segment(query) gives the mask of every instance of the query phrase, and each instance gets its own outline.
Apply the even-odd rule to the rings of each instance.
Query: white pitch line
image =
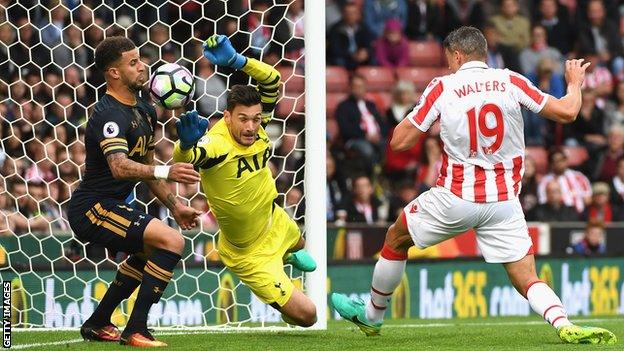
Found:
[[[216,327],[218,328],[202,327],[186,327],[176,328],[168,327],[156,328],[155,335],[160,336],[193,335],[203,334],[230,333],[256,333],[288,331],[304,331],[300,328],[280,327],[270,327],[264,329],[258,330],[258,328],[247,327],[243,329]],[[487,322],[481,323],[477,322],[471,323],[454,322],[451,320],[447,323],[402,324],[390,325],[387,327],[391,329],[398,328],[435,328],[453,326],[490,326],[513,325],[534,325],[547,324],[543,321],[505,322]],[[71,340],[42,343],[16,345],[12,345],[12,349],[24,349],[38,347],[61,345],[83,342],[83,339],[71,339]],[[77,331],[77,328],[62,328],[58,329],[48,328],[39,328],[37,329],[14,329],[12,330],[19,333],[23,332],[66,331]],[[576,319],[573,321],[577,323],[614,322],[620,322],[616,319],[588,318],[590,319]]]
[[[53,342],[39,343],[30,344],[14,345],[11,346],[11,349],[24,349],[31,348],[48,346],[63,345],[81,342],[84,340],[82,339],[72,339],[70,340]]]

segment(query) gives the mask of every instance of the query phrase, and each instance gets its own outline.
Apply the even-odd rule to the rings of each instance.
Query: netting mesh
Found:
[[[2,179],[0,193],[0,274],[3,281],[13,281],[13,326],[76,327],[88,318],[114,276],[117,265],[126,257],[95,245],[85,245],[73,239],[67,220],[66,209],[70,195],[84,174],[84,131],[87,119],[99,97],[104,93],[103,76],[94,69],[94,47],[106,36],[121,35],[131,38],[140,49],[141,55],[152,71],[165,62],[175,62],[188,68],[196,78],[196,93],[187,109],[196,109],[214,123],[224,111],[228,86],[253,83],[246,75],[226,68],[214,67],[202,57],[201,42],[213,33],[227,34],[238,51],[276,66],[282,74],[282,95],[267,130],[275,144],[270,163],[280,194],[279,201],[300,224],[303,220],[303,109],[303,1],[166,1],[162,0],[64,1],[0,1],[0,158]],[[150,312],[149,324],[156,326],[181,325],[241,325],[278,321],[278,314],[255,298],[243,284],[220,264],[216,247],[218,227],[206,204],[205,197],[198,185],[170,184],[176,193],[193,207],[205,210],[200,231],[185,233],[186,246],[182,261],[161,301]],[[156,163],[171,164],[175,130],[175,113],[157,108]],[[146,186],[139,184],[128,199],[129,204],[150,214],[177,228],[167,209],[151,194]],[[134,294],[113,316],[113,323],[124,324],[134,300]],[[303,276],[287,265],[286,270],[300,287]]]

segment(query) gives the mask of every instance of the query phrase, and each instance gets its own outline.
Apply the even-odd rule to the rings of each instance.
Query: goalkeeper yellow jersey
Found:
[[[278,194],[272,174],[268,166],[268,160],[271,154],[271,143],[263,127],[260,127],[256,141],[250,146],[244,146],[237,143],[231,135],[223,118],[215,124],[193,148],[186,150],[180,149],[179,140],[175,144],[173,156],[174,161],[191,163],[198,167],[201,178],[201,185],[211,208],[218,221],[221,232],[220,240],[224,239],[234,246],[241,248],[250,247],[270,228],[273,203]],[[277,99],[280,75],[273,67],[253,59],[249,59],[243,70],[258,82],[262,100],[264,118],[267,123]]]

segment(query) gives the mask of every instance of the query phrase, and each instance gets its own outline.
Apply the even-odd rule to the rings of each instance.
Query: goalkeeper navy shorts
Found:
[[[144,212],[131,208],[123,201],[115,199],[101,199],[77,197],[70,200],[68,211],[69,223],[77,239],[84,243],[88,242],[101,244],[110,250],[116,252],[121,251],[130,254],[144,251],[143,236],[146,226],[154,217]]]

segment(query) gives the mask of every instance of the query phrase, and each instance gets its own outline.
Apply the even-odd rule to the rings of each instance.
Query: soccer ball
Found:
[[[175,109],[186,105],[191,99],[193,95],[195,87],[194,79],[190,71],[183,66],[173,63],[168,63],[161,66],[151,75],[149,83],[149,92],[153,101],[158,104],[167,109]]]

